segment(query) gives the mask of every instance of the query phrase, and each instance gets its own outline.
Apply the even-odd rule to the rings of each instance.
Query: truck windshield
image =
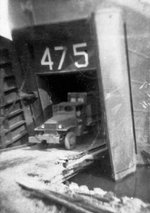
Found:
[[[74,108],[71,106],[67,106],[61,105],[60,107],[59,105],[59,109],[58,107],[56,111],[55,109],[55,112],[65,112],[63,111],[68,112],[73,111]]]
[[[71,106],[65,106],[64,109],[65,111],[70,112],[68,111],[73,111],[73,107]]]

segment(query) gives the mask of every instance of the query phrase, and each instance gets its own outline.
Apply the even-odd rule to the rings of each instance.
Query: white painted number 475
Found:
[[[73,44],[73,55],[76,56],[81,56],[85,59],[84,60],[81,64],[80,59],[79,61],[75,61],[74,64],[77,68],[87,67],[89,63],[88,53],[84,50],[79,49],[81,48],[85,48],[87,47],[87,43],[80,43],[76,44]],[[42,57],[41,61],[41,65],[45,65],[49,66],[49,70],[53,70],[54,61],[53,63],[50,50],[50,48],[46,47],[46,48]],[[67,51],[67,47],[63,46],[58,46],[54,47],[55,52],[56,51],[60,51],[62,52],[59,63],[58,64],[58,68],[56,69],[60,70],[62,69],[65,59]]]

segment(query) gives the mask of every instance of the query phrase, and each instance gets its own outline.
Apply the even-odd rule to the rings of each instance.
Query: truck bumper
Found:
[[[44,135],[40,135],[30,136],[28,139],[29,143],[42,143],[40,142],[45,141],[49,144],[59,144],[59,136],[56,136],[52,134],[42,134]]]

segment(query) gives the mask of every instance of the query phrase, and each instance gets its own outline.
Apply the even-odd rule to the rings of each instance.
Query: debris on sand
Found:
[[[32,196],[37,198],[43,200],[43,202],[48,201],[45,205],[55,205],[55,209],[59,209],[55,212],[60,212],[60,205],[64,213],[67,212],[91,213],[127,213],[125,212],[132,213],[146,213],[150,212],[150,205],[145,203],[139,199],[135,198],[131,198],[125,197],[120,198],[116,197],[114,193],[105,191],[99,188],[94,188],[93,190],[89,190],[87,186],[80,186],[76,183],[58,184],[52,184],[51,186],[39,185],[38,183],[33,186],[32,182],[25,182],[21,181],[17,183],[25,190],[29,191]]]

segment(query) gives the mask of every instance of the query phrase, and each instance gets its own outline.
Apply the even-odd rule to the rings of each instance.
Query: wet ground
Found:
[[[97,162],[89,168],[83,171],[79,174],[78,175],[71,179],[71,181],[78,183],[80,185],[86,185],[91,189],[99,187],[103,189],[103,190],[110,191],[114,192],[117,196],[126,196],[139,198],[146,202],[150,202],[150,167],[145,167],[143,166],[137,167],[137,172],[129,176],[118,182],[114,182],[111,177],[111,174],[108,165],[101,165],[101,162]]]
[[[48,212],[54,212],[48,207],[40,200],[35,198],[31,199],[27,192],[23,191],[18,184],[18,181],[24,180],[28,181],[29,179],[35,182],[48,184],[48,181],[52,179],[56,180],[58,176],[64,167],[60,164],[56,163],[58,159],[62,159],[65,157],[80,153],[82,149],[85,150],[90,146],[86,144],[80,144],[80,147],[77,147],[76,150],[67,151],[62,148],[59,149],[50,147],[46,149],[42,149],[37,146],[18,148],[20,149],[6,151],[0,153],[0,212],[9,213],[27,213],[31,212],[35,213]],[[107,191],[111,191],[115,192],[117,196],[122,196],[126,195],[130,197],[140,197],[143,201],[150,202],[149,194],[150,194],[150,168],[138,168],[136,174],[132,175],[120,182],[114,183],[111,178],[111,172],[107,149],[97,161],[85,170],[70,180],[70,182],[73,181],[80,185],[87,185],[90,190],[92,190],[99,187]]]

